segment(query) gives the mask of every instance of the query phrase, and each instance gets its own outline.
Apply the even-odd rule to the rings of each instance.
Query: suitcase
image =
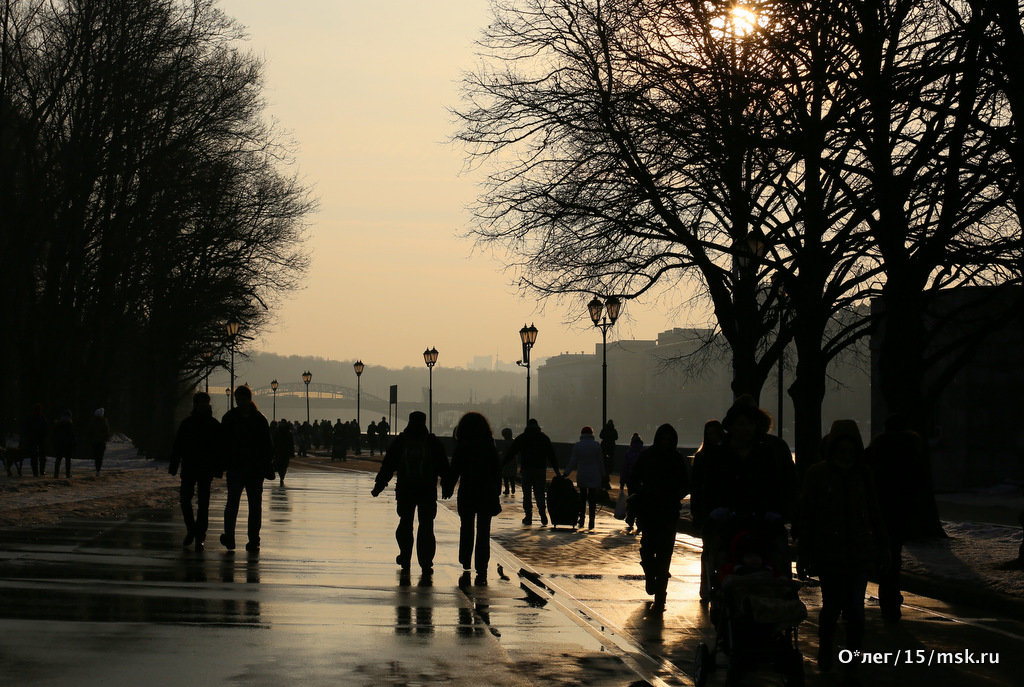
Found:
[[[557,475],[551,480],[547,494],[547,506],[550,522],[553,527],[564,525],[575,527],[579,520],[581,504],[579,495],[571,480],[563,475]]]

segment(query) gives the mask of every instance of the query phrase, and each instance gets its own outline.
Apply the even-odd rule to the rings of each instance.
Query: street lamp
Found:
[[[279,382],[275,378],[271,383],[271,387],[273,394],[273,419],[276,423],[276,393],[279,387]]]
[[[231,355],[230,366],[230,388],[233,389],[235,385],[235,370],[234,363],[235,341],[241,325],[237,321],[229,320],[225,326],[228,337]],[[233,395],[229,401],[231,407],[234,408]]]
[[[613,296],[606,299],[604,303],[595,296],[587,305],[590,316],[595,326],[602,331],[602,422],[601,426],[602,430],[607,423],[607,359],[606,355],[607,345],[607,330],[613,326],[619,315],[622,301]],[[606,316],[602,316],[602,311],[606,312]]]
[[[357,377],[357,424],[361,429],[360,410],[361,384],[361,375],[363,372],[365,367],[361,360],[357,360],[353,365],[354,370]]]
[[[437,348],[426,349],[423,353],[424,360],[429,372],[428,393],[428,414],[429,420],[428,429],[432,434],[432,370],[437,361],[438,355]]]
[[[517,365],[525,367],[527,371],[526,402],[526,417],[528,425],[530,418],[530,352],[536,341],[538,330],[532,323],[529,327],[524,326],[519,332],[521,338],[523,354],[522,360],[517,361]]]
[[[306,388],[306,395],[307,417],[307,423],[309,423],[310,419],[309,392],[309,385],[311,381],[312,377],[311,372],[307,370],[300,376],[305,384]]]
[[[209,395],[209,385],[210,363],[213,352],[211,348],[207,347],[203,351],[202,355],[204,360],[205,376],[205,392]]]

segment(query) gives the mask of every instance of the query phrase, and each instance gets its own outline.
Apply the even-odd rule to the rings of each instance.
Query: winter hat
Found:
[[[592,427],[588,426],[584,426],[581,430],[581,435],[593,435],[594,431]]]
[[[99,417],[103,417],[105,412],[104,408],[99,408],[94,411],[94,416]]]
[[[863,449],[863,442],[858,425],[853,419],[841,419],[833,422],[829,432],[825,437],[823,443],[824,453],[826,457],[830,457],[833,453],[836,444],[842,440],[850,440],[855,446],[859,454]]]
[[[538,421],[534,418],[530,418],[527,422],[527,428],[534,428],[539,429],[539,425]]]
[[[425,426],[427,417],[426,414],[421,411],[414,411],[410,413],[408,425],[411,427],[416,426]]]
[[[642,445],[643,443],[642,439],[638,433],[634,433],[631,438],[630,445]]]

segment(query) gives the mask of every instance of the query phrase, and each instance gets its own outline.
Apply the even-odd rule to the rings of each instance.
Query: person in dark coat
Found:
[[[220,463],[223,452],[223,440],[220,423],[214,418],[209,393],[199,392],[193,396],[193,411],[180,425],[174,441],[168,472],[172,475],[177,474],[180,466],[181,480],[179,496],[180,505],[187,531],[183,546],[187,548],[194,543],[196,552],[203,551],[208,528],[210,492],[213,478],[223,475],[223,469]],[[197,496],[196,510],[193,514],[192,499]]]
[[[25,424],[24,433],[26,439],[25,447],[29,454],[33,476],[45,476],[46,462],[46,440],[49,428],[48,423],[43,413],[41,404],[35,404],[30,415]]]
[[[836,420],[823,442],[824,460],[809,467],[805,475],[799,506],[798,570],[803,574],[817,575],[820,582],[822,605],[819,618],[819,641],[818,664],[822,671],[830,670],[834,662],[834,635],[840,613],[846,622],[846,646],[856,653],[862,648],[864,631],[864,598],[868,576],[882,565],[887,547],[885,529],[871,471],[863,462],[863,445],[857,423],[852,420]]]
[[[371,457],[373,457],[376,446],[377,436],[377,427],[375,422],[371,421],[368,426],[366,432],[367,444],[369,448]]]
[[[298,455],[305,458],[308,454],[311,444],[313,432],[312,426],[307,419],[297,429]]]
[[[491,519],[502,511],[499,499],[501,488],[501,468],[490,425],[484,416],[475,412],[469,412],[461,418],[455,430],[456,443],[450,470],[443,482],[442,494],[446,498],[450,497],[457,481],[459,485],[457,504],[460,522],[459,560],[463,567],[463,574],[459,584],[468,584],[475,549],[476,585],[486,585],[489,559],[489,543]]]
[[[922,476],[927,465],[924,441],[919,435],[908,428],[902,415],[893,415],[886,419],[884,431],[873,439],[865,454],[865,463],[872,471],[889,545],[885,568],[878,572],[878,599],[883,620],[894,622],[900,620],[903,598],[901,591],[902,548],[910,533],[908,528],[921,501],[919,494],[923,490],[925,481]]]
[[[389,439],[390,426],[386,418],[382,416],[381,420],[377,424],[378,448],[380,455],[384,455],[385,451],[386,451]]]
[[[663,612],[665,608],[670,565],[673,552],[682,499],[689,493],[689,476],[687,463],[677,449],[679,435],[671,425],[663,424],[656,431],[652,445],[641,453],[631,474],[630,483],[638,496],[638,516],[643,525],[640,548],[641,562],[645,575],[647,593],[655,595],[651,611]]]
[[[262,520],[263,479],[274,479],[273,458],[273,447],[268,421],[253,403],[251,390],[245,386],[239,386],[234,393],[236,404],[222,419],[226,456],[227,499],[224,511],[224,532],[219,540],[229,550],[235,549],[235,527],[242,491],[246,494],[248,509],[248,541],[245,548],[250,552],[259,552]]]
[[[634,433],[631,438],[630,443],[625,453],[619,477],[620,481],[620,490],[625,488],[628,496],[633,496],[635,492],[630,488],[629,483],[632,472],[641,453],[644,449],[643,441],[638,433]],[[636,513],[634,508],[627,506],[627,510],[625,520],[627,527],[625,532],[629,533],[633,532],[636,521]]]
[[[72,420],[71,410],[65,410],[54,426],[53,433],[53,443],[55,454],[55,460],[54,477],[59,477],[61,460],[65,460],[65,478],[71,478],[71,459],[74,454],[76,446],[76,438]]]
[[[437,510],[437,481],[446,477],[449,469],[448,459],[442,442],[426,428],[426,413],[415,411],[410,414],[407,427],[389,446],[375,480],[371,495],[377,498],[397,472],[396,497],[399,522],[395,535],[400,550],[395,562],[406,572],[410,568],[414,541],[413,534],[414,519],[418,512],[419,524],[415,540],[417,559],[424,575],[432,575],[432,564],[436,549],[433,523]]]
[[[282,419],[277,425],[273,434],[274,446],[274,467],[278,475],[280,485],[284,487],[284,481],[291,459],[295,454],[294,438],[291,424],[286,420]]]
[[[347,460],[348,440],[348,434],[347,425],[342,423],[338,417],[332,431],[332,460],[339,460],[343,461]]]
[[[710,513],[707,503],[706,488],[706,477],[708,466],[709,455],[713,457],[725,440],[725,431],[720,420],[710,420],[705,423],[702,443],[694,455],[691,476],[691,497],[690,501],[691,517],[695,528],[702,532]],[[699,596],[701,601],[709,602],[711,594],[711,577],[714,573],[713,543],[705,541],[701,556],[701,578]]]
[[[86,436],[91,458],[93,459],[96,475],[100,474],[107,443],[110,437],[110,431],[109,424],[105,416],[105,408],[97,408],[90,419],[87,428]]]
[[[515,438],[502,461],[503,466],[515,460],[518,455],[521,467],[524,517],[522,521],[524,525],[532,525],[533,499],[535,498],[542,526],[546,526],[548,522],[545,498],[545,491],[547,484],[546,472],[549,464],[553,469],[556,476],[560,473],[553,446],[549,438],[542,432],[537,419],[530,418],[522,434]]]

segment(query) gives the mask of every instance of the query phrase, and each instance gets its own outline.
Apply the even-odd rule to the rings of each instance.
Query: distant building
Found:
[[[478,370],[489,371],[493,369],[493,364],[494,358],[491,356],[474,356],[472,360],[466,368],[470,370]]]

